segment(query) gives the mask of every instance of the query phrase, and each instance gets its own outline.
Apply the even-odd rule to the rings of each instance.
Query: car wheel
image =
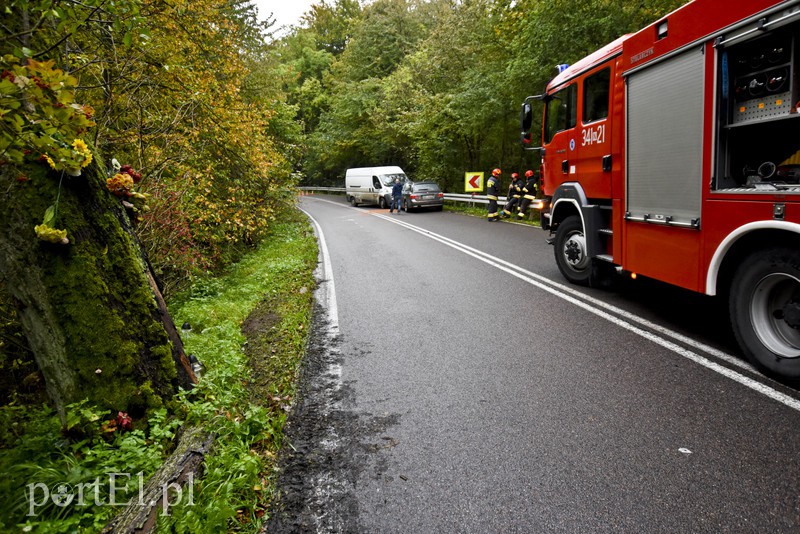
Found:
[[[776,248],[752,255],[742,262],[733,278],[729,295],[729,313],[735,336],[746,357],[757,367],[769,375],[796,380],[800,378],[800,251],[786,248]]]
[[[561,222],[556,232],[554,252],[557,265],[562,274],[569,282],[580,285],[588,285],[591,275],[591,259],[588,254],[588,250],[581,220],[578,216],[572,215]]]

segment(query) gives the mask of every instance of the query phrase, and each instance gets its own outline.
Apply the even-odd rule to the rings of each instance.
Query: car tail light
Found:
[[[438,193],[437,197],[439,198],[443,198],[443,193],[439,192],[441,193]]]
[[[417,195],[411,194],[410,197],[411,199],[415,200],[419,197]]]

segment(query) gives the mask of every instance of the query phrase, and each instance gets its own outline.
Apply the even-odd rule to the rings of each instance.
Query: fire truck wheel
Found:
[[[591,259],[588,255],[586,241],[581,220],[576,214],[568,217],[559,224],[556,234],[554,253],[556,262],[562,274],[569,282],[580,285],[589,285],[592,272],[592,264]]]
[[[741,348],[751,362],[767,374],[791,380],[800,379],[800,252],[790,249],[778,248],[752,255],[741,264],[733,279],[729,299],[729,310],[734,332]]]

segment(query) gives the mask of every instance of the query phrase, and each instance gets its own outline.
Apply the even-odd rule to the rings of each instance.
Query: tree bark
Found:
[[[82,176],[71,177],[49,171],[44,165],[34,163],[24,169],[25,176],[8,166],[0,167],[0,271],[18,308],[22,324],[37,363],[44,376],[48,392],[65,424],[67,404],[87,398],[93,403],[113,411],[125,411],[135,418],[145,416],[148,410],[162,406],[181,388],[190,388],[196,381],[177,332],[154,280],[143,250],[135,236],[131,222],[121,202],[108,191],[103,173],[95,165],[83,170]],[[33,227],[41,223],[46,208],[57,204],[57,218],[53,226],[67,230],[69,245],[53,244],[37,239]]]
[[[193,487],[189,487],[202,473],[205,456],[210,450],[213,444],[213,436],[199,428],[195,427],[186,431],[176,449],[149,480],[142,490],[142,494],[131,500],[130,504],[101,531],[102,534],[142,534],[154,532],[160,511],[167,514],[170,505],[182,502],[192,504],[190,500],[193,496]]]

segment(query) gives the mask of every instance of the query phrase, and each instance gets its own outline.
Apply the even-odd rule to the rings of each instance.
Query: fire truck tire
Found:
[[[729,298],[729,312],[735,336],[746,357],[757,367],[769,375],[792,381],[800,379],[800,251],[786,248],[775,248],[755,254],[743,261],[733,278]]]
[[[573,214],[560,223],[556,232],[554,251],[557,265],[562,274],[569,282],[579,285],[590,285],[592,273],[592,262],[589,256],[582,222],[579,216]]]

